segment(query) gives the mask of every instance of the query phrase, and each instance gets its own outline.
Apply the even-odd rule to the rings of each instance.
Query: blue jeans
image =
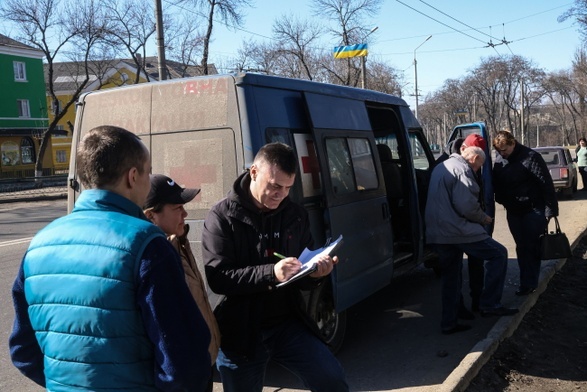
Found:
[[[516,244],[516,250],[519,268],[520,282],[520,289],[535,289],[538,285],[541,264],[540,253],[540,236],[544,231],[547,223],[543,209],[540,210],[534,209],[526,214],[513,214],[508,212],[507,216],[508,226]]]
[[[254,355],[246,356],[220,350],[216,363],[219,371],[225,392],[239,391],[246,392],[262,391],[266,367],[270,359],[291,371],[303,381],[305,388],[314,391],[324,391],[341,392],[349,390],[342,367],[338,361],[325,344],[298,320],[292,320],[271,328],[262,330]]]
[[[476,258],[484,260],[484,277],[479,306],[480,310],[487,310],[501,307],[501,301],[507,268],[507,249],[489,236],[484,240],[471,243],[451,244],[435,244],[436,249],[439,256],[442,284],[442,309],[441,328],[445,330],[456,327],[458,318],[458,311],[461,299],[462,273],[462,265],[463,253]]]

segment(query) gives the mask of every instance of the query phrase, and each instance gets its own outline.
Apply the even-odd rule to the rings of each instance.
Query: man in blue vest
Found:
[[[208,380],[210,361],[208,350],[210,332],[186,284],[179,257],[161,230],[147,220],[141,209],[150,190],[150,154],[137,136],[123,129],[110,126],[101,126],[90,131],[80,144],[76,159],[78,177],[86,189],[81,194],[72,213],[51,223],[34,237],[25,255],[12,290],[16,321],[9,341],[11,358],[15,366],[26,376],[49,391],[90,390],[181,391],[204,391]]]

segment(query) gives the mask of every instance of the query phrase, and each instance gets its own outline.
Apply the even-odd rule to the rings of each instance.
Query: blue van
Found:
[[[434,158],[420,126],[405,101],[400,98],[372,91],[313,82],[248,73],[239,73],[162,81],[87,93],[79,99],[73,139],[73,151],[83,134],[96,126],[106,124],[120,126],[138,135],[150,150],[153,172],[169,175],[184,186],[201,188],[200,196],[186,205],[194,251],[199,262],[201,249],[200,238],[203,221],[211,206],[226,195],[236,177],[250,166],[258,149],[268,142],[280,141],[292,146],[298,154],[299,172],[289,196],[305,207],[311,216],[311,229],[316,245],[343,234],[344,245],[338,253],[340,261],[332,274],[330,283],[306,295],[310,314],[315,318],[326,340],[335,352],[340,346],[345,333],[346,309],[388,285],[392,277],[435,256],[424,244],[423,214],[429,177]],[[81,190],[76,177],[75,153],[70,163],[68,207],[71,209]]]

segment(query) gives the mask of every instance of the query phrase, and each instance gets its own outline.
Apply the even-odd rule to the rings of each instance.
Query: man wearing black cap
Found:
[[[145,215],[156,225],[166,233],[168,239],[181,257],[186,282],[210,330],[211,337],[209,351],[212,365],[215,363],[220,342],[220,334],[217,323],[209,302],[204,281],[199,271],[188,239],[189,225],[185,224],[185,219],[188,215],[183,205],[194,199],[201,190],[196,188],[187,189],[182,187],[169,177],[159,174],[150,177],[151,188],[144,206]],[[213,391],[212,368],[208,385],[208,391]]]

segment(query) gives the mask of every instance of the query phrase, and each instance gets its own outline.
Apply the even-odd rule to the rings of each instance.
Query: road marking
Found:
[[[30,242],[31,241],[33,237],[27,237],[29,238],[18,239],[9,241],[1,242],[0,243],[0,247],[15,245],[23,243]]]

